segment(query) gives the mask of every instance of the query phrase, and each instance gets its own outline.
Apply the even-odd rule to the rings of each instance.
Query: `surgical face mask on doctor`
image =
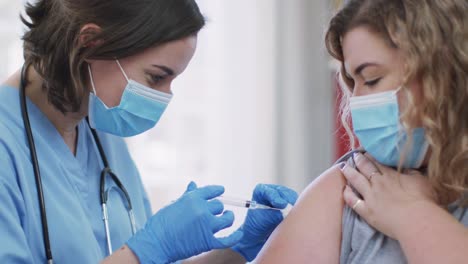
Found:
[[[115,60],[119,67],[127,82],[119,105],[115,107],[109,108],[105,104],[97,95],[90,65],[88,67],[93,93],[90,93],[88,111],[89,121],[91,127],[100,131],[122,137],[128,137],[140,134],[148,130],[156,125],[165,110],[171,99],[172,95],[155,90],[128,78],[128,77],[118,60]]]
[[[397,94],[400,88],[396,90],[363,96],[350,97],[350,106],[354,133],[366,151],[380,163],[388,166],[395,167],[402,166],[402,168],[417,168],[421,167],[428,149],[428,145],[423,128],[416,128],[411,130],[412,138],[410,145],[406,145],[408,142],[408,135],[400,121],[399,108]]]

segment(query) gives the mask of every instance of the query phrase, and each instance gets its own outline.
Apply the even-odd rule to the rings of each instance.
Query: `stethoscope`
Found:
[[[23,121],[30,150],[30,154],[34,172],[39,204],[43,235],[43,240],[45,247],[45,252],[48,264],[53,264],[53,260],[51,248],[46,211],[45,203],[40,172],[34,140],[31,127],[27,108],[25,91],[26,83],[26,71],[27,67],[23,66],[21,73],[20,88],[20,102]],[[111,177],[115,184],[120,190],[125,198],[127,203],[127,210],[130,221],[133,236],[136,232],[136,227],[134,214],[130,197],[126,189],[115,173],[110,169],[108,161],[96,130],[90,127],[94,139],[104,166],[104,168],[101,172],[100,177],[100,198],[105,229],[105,233],[109,255],[112,254],[112,246],[109,228],[109,220],[107,204],[109,193],[112,188],[105,190],[105,184],[107,176]]]

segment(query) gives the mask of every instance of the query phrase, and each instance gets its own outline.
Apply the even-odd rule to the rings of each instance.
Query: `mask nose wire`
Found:
[[[116,59],[116,62],[125,78],[127,81],[128,83],[129,81],[129,79],[123,68],[120,63],[119,60]]]

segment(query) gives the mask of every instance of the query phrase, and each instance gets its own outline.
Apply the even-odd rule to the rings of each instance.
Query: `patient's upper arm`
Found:
[[[325,172],[310,184],[300,196],[298,201],[288,216],[278,227],[272,234],[261,252],[256,259],[256,263],[266,263],[270,264],[281,263],[339,263],[340,248],[341,240],[341,229],[343,204],[343,190],[346,183],[338,167],[335,166]]]

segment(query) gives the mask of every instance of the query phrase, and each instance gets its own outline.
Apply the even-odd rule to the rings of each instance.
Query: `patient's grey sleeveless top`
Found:
[[[378,231],[369,225],[349,207],[346,205],[343,211],[342,226],[342,238],[341,247],[340,264],[391,264],[408,263],[398,241],[391,239]],[[448,207],[448,211],[457,219],[468,228],[468,208],[463,208],[454,203]]]
[[[408,263],[398,242],[386,236],[370,226],[350,208],[346,206],[343,211],[342,230],[342,238],[341,247],[340,264],[391,264]],[[468,228],[468,217],[467,208],[461,208],[454,204],[448,207],[450,213]]]

